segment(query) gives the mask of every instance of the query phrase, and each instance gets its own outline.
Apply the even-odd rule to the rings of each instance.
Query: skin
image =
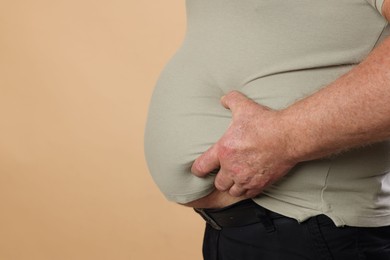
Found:
[[[216,190],[203,198],[184,205],[201,208],[220,208],[246,198],[250,198],[260,194],[263,189],[279,179],[298,163],[328,156],[349,149],[385,140],[390,138],[390,37],[368,55],[366,59],[349,72],[319,91],[295,103],[283,110],[276,111],[256,103],[237,91],[230,92],[221,99],[221,104],[232,112],[232,123],[221,139],[195,161],[191,170],[196,176],[203,177],[216,168],[220,168],[215,181]],[[390,0],[385,0],[382,11],[388,21],[390,17]]]

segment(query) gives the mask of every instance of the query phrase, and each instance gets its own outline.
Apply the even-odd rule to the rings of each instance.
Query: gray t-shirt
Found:
[[[145,153],[150,171],[156,183],[169,200],[184,203],[203,197],[212,192],[214,176],[199,178],[191,174],[190,168],[194,160],[221,137],[231,121],[231,113],[220,105],[220,97],[231,90],[238,90],[257,102],[275,109],[281,109],[327,85],[352,68],[368,55],[373,48],[389,34],[390,28],[380,12],[383,1],[365,0],[252,0],[239,1],[232,0],[187,0],[188,29],[182,46],[166,66],[158,81],[151,101],[145,135]],[[366,226],[377,226],[390,225],[390,140],[328,158],[302,163],[293,168],[283,179],[268,188],[254,200],[258,204],[277,212],[301,221],[318,214],[327,214],[337,225]]]

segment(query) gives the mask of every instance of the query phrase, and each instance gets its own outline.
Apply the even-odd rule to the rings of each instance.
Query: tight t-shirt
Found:
[[[364,0],[187,0],[187,33],[182,45],[165,67],[157,83],[151,100],[145,134],[145,153],[149,169],[157,185],[168,199],[180,203],[185,203],[204,197],[214,190],[214,174],[203,179],[191,174],[190,169],[194,160],[216,142],[223,135],[231,121],[231,113],[220,105],[220,97],[232,90],[240,91],[253,100],[274,109],[282,109],[325,86],[351,69],[369,54],[371,50],[389,34],[390,29],[380,12],[383,1]],[[337,225],[366,226],[377,226],[390,225],[390,140],[349,151],[332,157],[300,163],[279,181],[268,188],[253,200],[266,208],[301,221],[319,214],[327,214]]]

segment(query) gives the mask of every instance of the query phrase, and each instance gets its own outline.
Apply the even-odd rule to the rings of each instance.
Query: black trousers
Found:
[[[207,223],[204,237],[203,254],[205,260],[332,260],[390,260],[390,226],[372,228],[350,227],[336,227],[329,217],[322,215],[313,217],[302,223],[267,210],[252,202],[254,207],[262,213],[256,215],[261,216],[258,222],[242,226],[236,225],[219,228]],[[241,202],[237,205],[228,209],[240,213]]]

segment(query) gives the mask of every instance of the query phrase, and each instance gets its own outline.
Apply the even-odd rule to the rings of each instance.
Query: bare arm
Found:
[[[370,54],[363,62],[348,73],[317,93],[296,103],[282,112],[282,117],[289,126],[290,131],[291,153],[296,160],[301,161],[319,158],[342,150],[383,140],[390,137],[390,39],[386,39],[383,43]],[[388,10],[390,5],[388,0],[386,4]]]
[[[220,191],[228,191],[233,196],[245,196],[252,197],[260,193],[262,189],[280,178],[299,162],[320,158],[350,148],[372,143],[390,138],[390,39],[386,39],[381,45],[371,52],[368,57],[351,71],[320,91],[300,101],[281,111],[274,111],[253,102],[238,92],[232,92],[222,99],[222,104],[232,112],[233,118],[232,124],[221,139],[205,153],[196,160],[192,168],[193,173],[199,176],[204,176],[213,169],[221,167],[214,184]],[[383,14],[390,19],[390,0],[386,0],[383,7]]]

